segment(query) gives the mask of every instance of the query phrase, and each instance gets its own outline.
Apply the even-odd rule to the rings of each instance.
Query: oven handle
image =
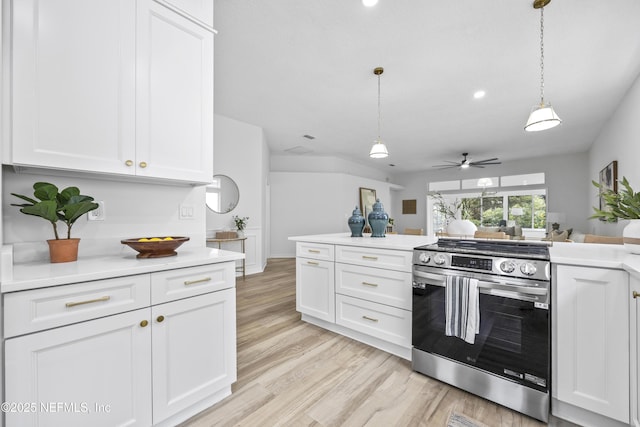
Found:
[[[545,288],[541,288],[525,286],[511,285],[497,282],[482,280],[478,280],[478,285],[479,289],[497,290],[502,293],[514,292],[512,293],[540,296],[546,296],[549,291]],[[445,287],[446,281],[446,276],[442,275],[423,272],[414,270],[413,275],[416,277],[422,278],[430,280],[429,285]],[[508,286],[508,290],[504,288]]]

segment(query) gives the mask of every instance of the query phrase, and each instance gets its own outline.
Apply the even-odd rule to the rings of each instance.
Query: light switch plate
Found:
[[[183,204],[181,204],[179,208],[179,219],[182,220],[193,220],[194,218],[194,210],[195,210],[193,205]]]

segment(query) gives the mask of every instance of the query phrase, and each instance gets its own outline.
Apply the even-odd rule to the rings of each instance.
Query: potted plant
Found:
[[[46,182],[37,182],[33,185],[34,193],[34,198],[14,193],[10,193],[28,203],[10,205],[20,207],[20,211],[25,214],[40,217],[50,222],[53,228],[55,239],[47,240],[49,246],[51,263],[77,261],[79,238],[71,238],[71,230],[73,225],[81,216],[90,211],[97,209],[99,205],[93,202],[93,197],[82,195],[77,187],[68,187],[59,192],[58,188],[54,185]],[[67,227],[66,238],[60,238],[57,226],[58,221],[64,222]]]
[[[237,231],[238,237],[244,237],[244,230],[249,219],[249,217],[240,217],[234,214],[233,218]]]
[[[619,219],[629,220],[629,224],[623,229],[623,241],[625,246],[630,252],[640,254],[640,193],[634,192],[627,179],[624,176],[620,182],[622,188],[617,193],[611,189],[603,187],[599,182],[592,181],[593,185],[599,189],[599,194],[604,203],[603,209],[594,208],[594,212],[590,219],[598,218],[608,222],[615,222]]]
[[[461,236],[472,237],[477,229],[477,226],[466,217],[468,217],[464,201],[461,201],[456,198],[453,202],[448,202],[439,192],[429,193],[435,200],[434,205],[440,216],[444,219],[447,235],[454,236]]]

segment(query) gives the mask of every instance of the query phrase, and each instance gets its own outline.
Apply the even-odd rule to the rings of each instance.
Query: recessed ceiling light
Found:
[[[483,90],[477,90],[473,95],[473,96],[475,99],[479,99],[483,98],[486,94],[487,93]]]
[[[304,137],[302,138],[305,138],[311,140],[315,139],[315,137],[311,135],[307,134],[306,134],[302,136]]]
[[[362,0],[363,5],[367,7],[371,7],[375,6],[378,2],[378,0]]]

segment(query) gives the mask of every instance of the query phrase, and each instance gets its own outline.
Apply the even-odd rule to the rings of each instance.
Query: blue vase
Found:
[[[389,216],[384,210],[383,206],[379,199],[376,199],[376,201],[373,205],[373,210],[369,213],[368,218],[369,225],[371,226],[372,232],[371,237],[385,237],[385,233],[387,224],[388,224]]]
[[[352,216],[348,220],[348,224],[351,231],[351,237],[363,237],[362,232],[365,225],[365,220],[359,208],[356,206],[352,213]]]

